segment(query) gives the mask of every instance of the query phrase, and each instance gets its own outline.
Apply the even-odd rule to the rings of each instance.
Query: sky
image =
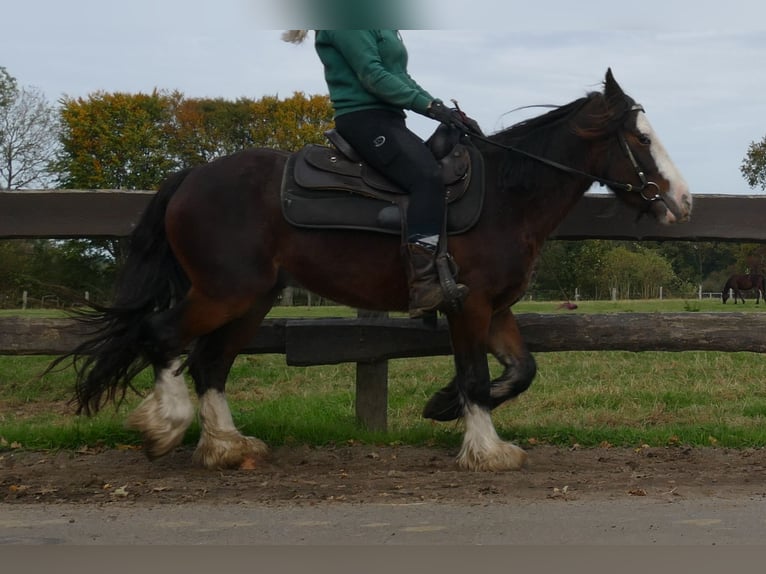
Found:
[[[564,104],[600,87],[609,66],[623,89],[645,107],[649,120],[694,193],[755,194],[764,192],[749,188],[739,170],[749,145],[766,137],[766,3],[761,0],[732,0],[716,3],[687,0],[644,0],[632,4],[616,0],[525,0],[409,0],[419,9],[391,26],[400,28],[409,52],[409,73],[431,94],[446,101],[455,98],[464,111],[479,121],[485,132],[491,133],[545,110],[511,111],[534,104]],[[280,41],[282,29],[311,27],[299,4],[330,0],[133,0],[123,3],[100,0],[5,0],[1,11],[0,62],[21,86],[39,88],[53,104],[63,97],[85,97],[97,91],[134,93],[176,89],[189,97],[254,98],[327,93],[321,66],[310,41],[298,46]],[[436,127],[433,121],[410,113],[410,126],[424,138]]]

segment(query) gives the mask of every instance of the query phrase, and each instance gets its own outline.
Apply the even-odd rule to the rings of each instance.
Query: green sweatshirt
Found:
[[[397,30],[317,30],[315,41],[315,48],[324,66],[325,77],[336,116],[365,109],[390,109],[404,114],[403,109],[409,109],[426,116],[428,106],[434,98],[411,78],[407,71],[408,53]]]

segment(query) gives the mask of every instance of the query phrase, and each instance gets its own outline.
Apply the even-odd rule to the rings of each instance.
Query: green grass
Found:
[[[763,357],[755,353],[665,352],[565,352],[537,354],[538,376],[526,394],[496,410],[493,418],[501,435],[522,445],[533,443],[628,446],[681,444],[743,448],[766,445],[766,392]],[[295,443],[318,444],[347,442],[457,445],[463,432],[460,423],[435,423],[421,419],[420,412],[430,395],[450,380],[453,368],[450,356],[392,360],[389,367],[389,433],[371,433],[359,427],[354,418],[354,364],[289,368],[281,355],[244,356],[236,360],[226,390],[237,425],[245,432],[259,437],[273,445]],[[51,357],[0,356],[0,449],[19,445],[28,449],[68,449],[97,444],[114,445],[139,443],[137,434],[123,428],[124,417],[140,400],[132,392],[119,410],[109,407],[92,418],[75,416],[67,403],[73,386],[73,373],[65,370],[40,378]],[[577,312],[683,312],[684,301],[640,302],[583,302]],[[276,308],[270,316],[354,316],[355,311],[343,308]],[[555,312],[556,302],[525,302],[517,306],[516,312]],[[724,306],[717,302],[701,311],[757,310],[755,305]],[[142,373],[135,385],[146,393],[152,384],[150,373]],[[195,423],[185,437],[190,444],[197,441],[198,429]],[[494,376],[501,368],[490,358]]]
[[[65,316],[65,311],[56,309],[28,309],[24,310],[16,309],[0,309],[0,317],[10,317],[17,316],[35,318],[37,317],[44,318],[58,317]]]
[[[725,305],[717,298],[709,299],[692,299],[639,300],[597,301],[577,301],[578,309],[570,310],[559,308],[561,301],[521,301],[514,306],[514,313],[553,313],[564,314],[579,313],[664,312],[766,312],[766,303],[756,305],[753,299],[748,299],[746,304],[733,304],[731,300]],[[268,316],[274,318],[310,318],[333,317],[356,317],[356,310],[343,306],[282,307],[278,306],[272,309]],[[61,309],[0,309],[0,316],[49,317],[65,317],[66,311]],[[398,315],[392,312],[392,316]]]
[[[766,304],[762,303],[756,305],[753,299],[748,299],[746,304],[740,304],[734,305],[731,299],[725,305],[718,299],[694,299],[635,300],[601,301],[576,301],[578,308],[572,311],[559,308],[560,302],[556,301],[524,301],[517,303],[514,307],[514,313],[586,313],[590,314],[599,313],[688,312],[766,312]]]

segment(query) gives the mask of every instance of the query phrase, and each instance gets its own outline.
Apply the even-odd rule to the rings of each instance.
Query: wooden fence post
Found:
[[[357,362],[356,367],[356,383],[355,410],[357,420],[369,430],[378,431],[387,431],[388,383],[388,360],[380,360],[365,363]],[[387,318],[389,313],[358,310],[357,314],[358,318]]]

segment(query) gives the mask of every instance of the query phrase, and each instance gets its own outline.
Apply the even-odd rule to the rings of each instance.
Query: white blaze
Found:
[[[671,206],[677,221],[682,221],[688,219],[691,213],[692,199],[688,185],[678,169],[672,161],[668,153],[643,112],[638,112],[636,120],[636,126],[638,130],[649,137],[651,141],[650,152],[659,172],[670,184],[669,191],[663,196],[667,205]]]

